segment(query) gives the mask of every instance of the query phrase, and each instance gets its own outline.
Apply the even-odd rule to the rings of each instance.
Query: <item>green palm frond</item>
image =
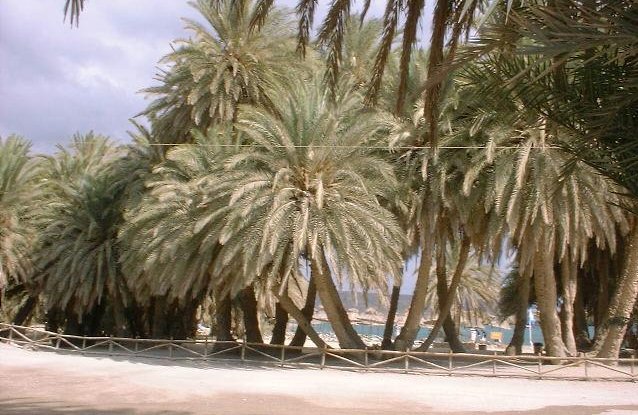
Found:
[[[119,264],[120,249],[117,239],[117,230],[121,224],[122,207],[128,187],[137,179],[134,173],[135,168],[127,169],[123,163],[127,153],[123,147],[115,147],[106,138],[91,134],[84,136],[76,136],[69,149],[61,148],[57,154],[46,158],[43,168],[46,173],[40,184],[40,196],[37,200],[38,207],[34,215],[38,231],[38,238],[34,255],[37,261],[37,279],[43,288],[47,303],[47,307],[74,313],[81,318],[102,302],[112,302],[122,307],[130,300],[128,286]]]
[[[156,166],[152,174],[146,177],[148,190],[140,200],[131,202],[125,213],[126,221],[119,234],[120,242],[128,248],[122,257],[124,269],[134,279],[135,291],[140,298],[169,293],[182,300],[211,291],[217,281],[216,276],[211,273],[212,264],[218,254],[220,233],[224,222],[227,200],[224,196],[224,189],[228,187],[223,175],[225,159],[236,152],[235,148],[225,146],[233,141],[230,131],[211,128],[207,135],[195,133],[196,145],[177,147],[167,153],[165,161]]]
[[[30,143],[17,136],[11,136],[4,140],[0,137],[0,292],[9,281],[18,282],[24,282],[30,275],[32,267],[31,260],[31,243],[35,234],[31,219],[30,199],[35,191],[40,168],[39,160],[30,156]]]
[[[192,33],[192,38],[177,41],[175,50],[163,58],[161,62],[169,67],[158,74],[159,86],[145,89],[147,95],[157,97],[143,113],[153,121],[154,137],[161,142],[178,143],[190,141],[191,128],[205,130],[212,125],[235,120],[238,106],[245,103],[261,105],[269,109],[273,107],[271,96],[274,90],[281,87],[300,68],[294,55],[294,38],[291,19],[288,14],[277,9],[272,11],[265,17],[258,30],[251,27],[251,16],[258,16],[260,12],[252,2],[248,1],[238,3],[230,0],[218,2],[200,0],[191,4],[204,18],[206,23],[185,19],[186,29]]]
[[[637,188],[636,152],[638,148],[634,133],[638,117],[636,101],[638,82],[638,34],[635,23],[638,10],[634,2],[624,1],[600,1],[593,4],[567,0],[552,2],[527,2],[512,9],[507,18],[502,12],[494,14],[493,21],[483,27],[468,56],[481,56],[480,60],[490,70],[483,73],[499,84],[520,100],[524,116],[535,113],[568,130],[573,139],[555,143],[562,146],[578,160],[589,165],[626,188],[631,195],[635,194]],[[560,68],[562,76],[555,76]]]

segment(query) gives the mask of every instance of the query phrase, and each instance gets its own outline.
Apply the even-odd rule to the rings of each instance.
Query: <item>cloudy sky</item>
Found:
[[[0,137],[17,134],[32,141],[36,152],[52,152],[57,144],[65,144],[74,133],[93,131],[108,135],[119,141],[128,141],[129,120],[148,105],[140,90],[153,84],[158,60],[169,51],[169,44],[174,39],[186,36],[180,17],[198,18],[196,12],[183,0],[136,0],[133,8],[131,0],[89,0],[77,29],[62,21],[64,0],[0,0]],[[374,0],[369,15],[382,16],[384,1]],[[323,18],[328,1],[319,1],[318,20]],[[297,0],[278,0],[279,5],[293,5]]]

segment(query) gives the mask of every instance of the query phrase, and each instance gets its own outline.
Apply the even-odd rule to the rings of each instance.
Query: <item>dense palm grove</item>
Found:
[[[152,100],[143,114],[151,127],[136,126],[131,145],[120,145],[93,133],[74,137],[72,144],[51,156],[32,156],[27,140],[14,136],[0,140],[0,284],[3,318],[21,324],[39,318],[49,329],[72,334],[186,338],[193,335],[202,312],[214,314],[216,338],[231,341],[241,332],[249,342],[261,342],[264,317],[275,319],[271,343],[283,344],[287,319],[294,318],[300,327],[291,344],[302,345],[306,335],[323,345],[310,324],[318,298],[342,348],[366,348],[349,319],[339,292],[345,288],[389,297],[388,327],[392,326],[406,261],[418,260],[416,285],[405,323],[396,339],[387,329],[383,348],[412,349],[425,308],[437,309],[436,325],[418,350],[428,350],[441,328],[452,350],[464,351],[458,336],[459,315],[498,305],[504,318],[513,316],[517,325],[510,349],[520,354],[529,304],[537,304],[548,355],[567,356],[585,350],[604,357],[616,357],[637,312],[638,276],[637,170],[638,70],[638,10],[633,1],[437,1],[434,11],[430,49],[417,49],[416,27],[423,18],[424,1],[389,0],[382,20],[350,15],[351,1],[334,1],[314,43],[311,39],[315,1],[301,1],[295,11],[279,10],[269,1],[195,1],[202,20],[186,22],[190,38],[175,43],[174,51],[163,59],[158,84],[145,90]],[[502,281],[493,274],[504,254],[514,257],[513,271]],[[71,16],[76,18],[84,2],[67,1]],[[463,34],[476,30],[476,37],[464,44]],[[501,301],[484,293],[501,289]]]

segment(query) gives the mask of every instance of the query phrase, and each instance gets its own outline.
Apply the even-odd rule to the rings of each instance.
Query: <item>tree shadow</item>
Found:
[[[0,399],[0,412],[4,415],[50,415],[65,414],[98,415],[128,415],[132,414],[141,415],[189,415],[193,412],[166,410],[142,410],[135,408],[98,409],[85,405],[79,405],[62,402],[51,401],[31,398],[15,398],[13,399]]]

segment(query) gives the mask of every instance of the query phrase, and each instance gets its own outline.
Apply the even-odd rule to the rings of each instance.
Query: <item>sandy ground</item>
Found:
[[[329,414],[333,415],[360,414],[446,414],[469,415],[492,414],[545,415],[549,414],[574,415],[621,415],[638,414],[638,387],[635,383],[562,381],[467,377],[451,377],[381,373],[362,373],[339,370],[285,369],[219,362],[200,364],[136,358],[132,359],[76,356],[43,351],[33,352],[0,343],[0,414],[190,414],[286,415],[291,414]]]

